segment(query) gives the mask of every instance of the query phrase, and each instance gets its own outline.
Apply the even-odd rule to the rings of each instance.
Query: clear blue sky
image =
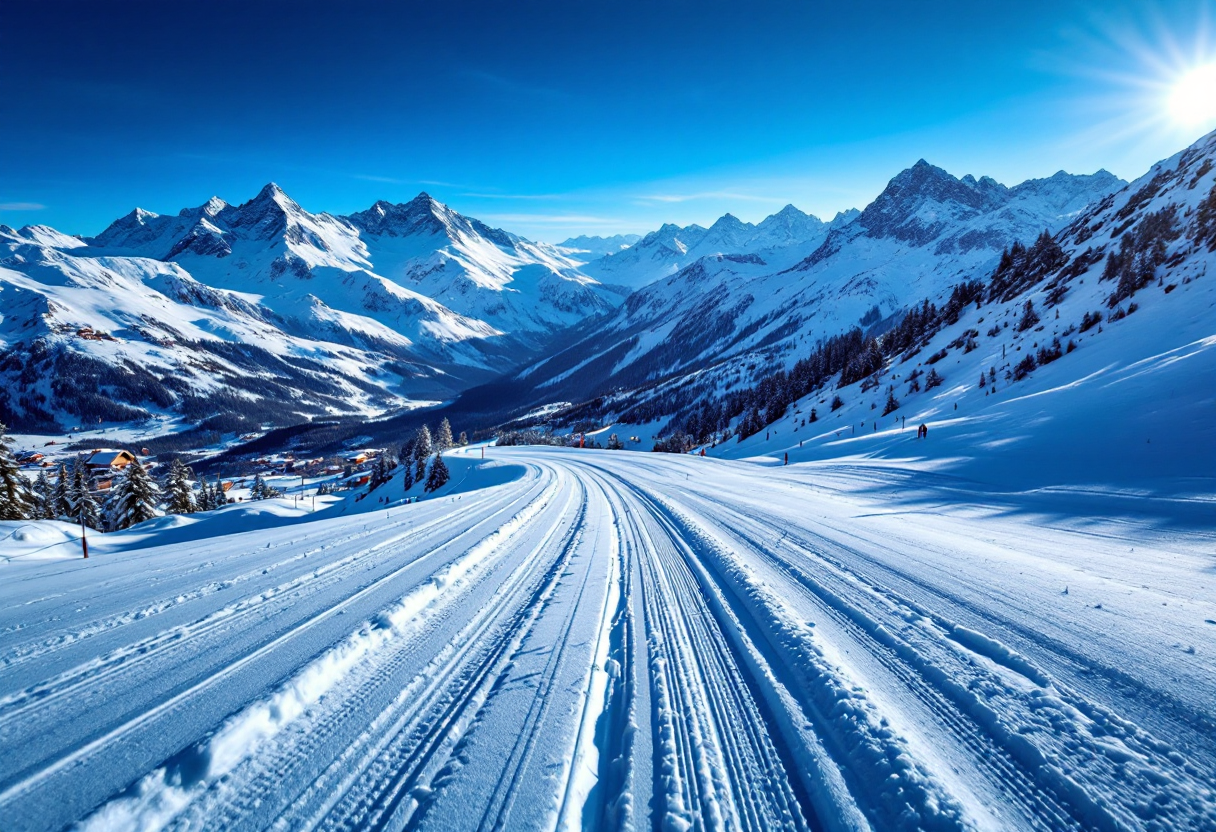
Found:
[[[753,222],[791,202],[821,216],[868,203],[894,174],[923,157],[957,174],[990,175],[1008,184],[1065,170],[1088,173],[1102,167],[1130,179],[1216,125],[1180,124],[1164,117],[1168,85],[1186,68],[1213,59],[1216,1],[852,2],[460,3],[114,3],[41,1],[7,4],[0,28],[0,223],[47,223],[70,233],[92,234],[136,205],[162,213],[201,203],[214,194],[234,203],[250,198],[266,181],[276,181],[307,208],[345,214],[378,200],[405,201],[423,189],[463,212],[535,238],[554,240],[579,232],[645,231],[665,221],[709,223],[727,210]]]

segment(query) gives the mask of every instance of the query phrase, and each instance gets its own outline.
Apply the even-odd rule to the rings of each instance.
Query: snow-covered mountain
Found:
[[[641,240],[641,235],[633,234],[618,234],[606,237],[585,235],[569,238],[557,244],[558,248],[568,255],[582,262],[588,262],[610,254],[621,252]]]
[[[1050,483],[1061,490],[1043,498],[1045,508],[1061,492],[1105,494],[1107,512],[1116,492],[1130,503],[1179,495],[1183,504],[1209,489],[1216,466],[1216,384],[1216,223],[1216,132],[1153,167],[1135,181],[1078,211],[1056,176],[1019,190],[1072,211],[1072,220],[1051,238],[1013,249],[973,285],[974,302],[954,303],[941,296],[877,339],[886,360],[875,362],[872,373],[831,376],[826,385],[776,406],[752,394],[746,407],[760,407],[766,415],[750,437],[721,444],[709,453],[738,459],[764,455],[796,462],[847,455],[875,460],[926,456],[937,470],[1006,490],[1031,489]],[[749,384],[746,363],[735,361],[652,392],[690,414],[693,388],[719,386],[705,399],[720,399],[728,384],[741,393]],[[933,445],[916,447],[912,427],[928,424]],[[783,385],[770,383],[761,387],[770,392]]]
[[[250,201],[234,206],[216,198],[172,216],[135,209],[93,238],[72,237],[42,226],[0,230],[0,274],[3,417],[11,423],[48,425],[82,420],[138,418],[169,409],[193,420],[238,409],[275,422],[331,413],[366,413],[447,397],[536,355],[555,335],[571,325],[611,311],[622,296],[576,270],[576,262],[552,246],[532,242],[461,215],[424,194],[401,206],[382,202],[349,217],[307,212],[272,182]],[[69,370],[81,362],[88,364],[100,390],[79,391]],[[264,384],[237,380],[251,375],[275,380]]]
[[[785,266],[791,265],[811,253],[821,244],[829,231],[846,225],[860,214],[854,209],[839,213],[829,224],[792,206],[791,204],[757,224],[747,223],[728,213],[707,229],[695,224],[684,227],[668,224],[649,234],[624,251],[608,254],[583,266],[583,271],[606,283],[639,289],[673,274],[704,256],[749,254],[760,256],[768,263]]]
[[[609,390],[639,387],[676,374],[694,372],[734,356],[748,364],[756,351],[783,359],[810,344],[859,324],[870,325],[894,315],[925,298],[938,298],[957,282],[990,274],[1005,248],[1066,226],[1085,205],[1100,201],[1126,184],[1104,170],[1090,176],[1058,175],[1008,188],[989,178],[956,177],[923,161],[897,175],[865,211],[814,227],[788,208],[753,228],[728,215],[708,230],[699,229],[678,257],[692,260],[670,275],[640,289],[598,329],[581,342],[522,371],[520,377],[556,398],[574,402]],[[778,233],[792,224],[822,232],[811,252],[796,244],[759,249],[755,244],[762,230],[780,241],[797,237]],[[659,248],[670,262],[678,262],[676,247]],[[644,252],[646,239],[618,257]],[[679,241],[680,228],[666,227],[667,239]],[[747,252],[730,254],[746,238]]]
[[[487,322],[502,332],[541,341],[555,331],[594,315],[611,311],[620,300],[620,293],[607,289],[578,271],[578,262],[554,246],[530,241],[463,216],[424,193],[407,203],[395,205],[380,201],[367,210],[344,218],[357,232],[377,273],[439,302],[460,314]]]

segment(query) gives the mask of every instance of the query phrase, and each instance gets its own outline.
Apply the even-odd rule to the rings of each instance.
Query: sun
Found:
[[[1181,126],[1190,127],[1204,125],[1216,122],[1216,61],[1190,70],[1181,76],[1173,85],[1169,93],[1168,106],[1172,119]]]

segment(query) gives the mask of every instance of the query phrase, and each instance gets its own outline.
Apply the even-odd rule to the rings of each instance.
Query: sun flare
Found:
[[[1187,127],[1208,124],[1216,122],[1216,62],[1192,69],[1178,79],[1170,91],[1168,105],[1171,117],[1179,124]]]

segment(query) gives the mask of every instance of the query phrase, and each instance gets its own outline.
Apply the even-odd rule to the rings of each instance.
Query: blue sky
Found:
[[[332,3],[69,3],[50,1],[8,5],[0,33],[0,223],[46,223],[71,233],[93,234],[136,205],[165,214],[218,195],[232,203],[250,199],[265,182],[274,180],[307,208],[346,214],[379,200],[404,201],[425,190],[458,210],[534,238],[556,241],[575,233],[643,232],[667,221],[709,223],[727,211],[754,222],[790,202],[822,217],[867,204],[893,175],[922,157],[956,174],[991,175],[1008,184],[1065,170],[1088,173],[1103,167],[1130,179],[1216,126],[1169,118],[1166,102],[1173,81],[1187,69],[1216,59],[1216,2],[1100,2],[778,3]]]

